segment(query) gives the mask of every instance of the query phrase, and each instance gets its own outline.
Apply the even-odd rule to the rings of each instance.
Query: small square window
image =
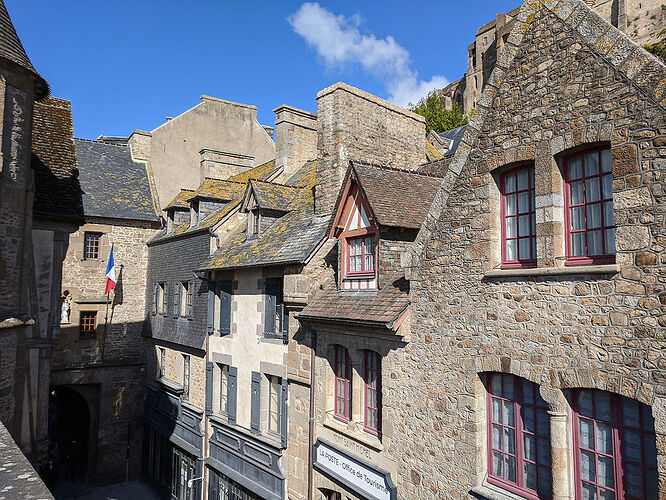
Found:
[[[80,336],[94,336],[96,333],[96,311],[82,311],[80,314]]]
[[[86,232],[84,238],[84,259],[98,259],[99,257],[100,242],[102,233]]]
[[[347,263],[347,275],[354,276],[363,276],[374,275],[375,269],[375,235],[365,235],[360,237],[347,238],[347,252],[348,256]]]

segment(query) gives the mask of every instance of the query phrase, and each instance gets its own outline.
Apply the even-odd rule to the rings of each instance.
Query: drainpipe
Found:
[[[314,416],[315,394],[314,396],[315,382],[315,352],[317,336],[316,335],[316,331],[313,327],[311,330],[311,345],[310,374],[309,412],[308,452],[308,472],[307,485],[308,489],[307,496],[308,500],[313,500],[313,493],[312,489],[313,485],[313,460]]]

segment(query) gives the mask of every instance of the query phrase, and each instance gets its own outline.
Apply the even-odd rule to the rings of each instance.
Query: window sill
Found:
[[[384,451],[384,446],[378,437],[363,431],[350,429],[350,426],[362,428],[363,424],[351,421],[347,424],[328,415],[327,416],[323,424],[326,427],[360,443],[369,447],[378,452]]]
[[[156,378],[156,382],[161,385],[169,392],[179,395],[183,394],[184,390],[183,386],[164,377]]]
[[[484,279],[518,277],[543,276],[575,275],[604,274],[617,274],[620,270],[619,264],[599,264],[597,265],[584,265],[560,267],[534,268],[522,268],[500,269],[489,271],[484,274]]]
[[[508,491],[496,486],[491,485],[484,481],[484,483],[471,489],[470,492],[478,498],[486,500],[524,500],[527,498]]]

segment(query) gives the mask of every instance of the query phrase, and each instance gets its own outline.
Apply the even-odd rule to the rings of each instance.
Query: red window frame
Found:
[[[96,232],[84,232],[84,259],[99,259],[99,252],[102,233]]]
[[[336,344],[335,349],[335,362],[334,397],[334,417],[347,423],[350,419],[351,411],[351,365],[348,350],[342,346]]]
[[[532,500],[549,499],[551,490],[550,451],[541,457],[546,459],[539,461],[540,447],[546,446],[550,447],[550,431],[547,413],[548,407],[539,394],[538,385],[510,374],[496,373],[488,373],[486,377],[487,462],[488,468],[488,482],[528,499]],[[534,489],[525,486],[525,465],[535,468]],[[515,463],[515,482],[505,477],[506,465],[510,459]],[[499,429],[502,442],[502,450],[493,447],[493,436],[494,428]],[[502,476],[495,474],[493,459],[497,454],[502,460]],[[533,450],[533,458],[529,459],[525,457],[525,443],[531,438]],[[539,433],[537,424],[540,418],[546,418],[546,433]],[[496,421],[493,416],[495,402],[499,403],[500,421]],[[513,435],[513,453],[507,451],[507,436]],[[500,394],[493,392],[493,380],[499,378]],[[529,416],[534,430],[526,430],[526,421]],[[506,397],[506,388],[511,388],[513,392],[513,399]],[[526,385],[530,390],[530,394],[525,395],[523,389]],[[505,418],[505,412],[508,408],[510,417]],[[549,493],[539,492],[539,486]],[[543,412],[539,416],[536,412]]]
[[[378,352],[366,350],[365,353],[364,396],[364,430],[375,435],[379,435],[381,431],[381,413],[382,409],[381,400],[381,358]],[[374,420],[372,417],[374,412]]]
[[[607,146],[583,151],[569,156],[565,159],[563,173],[564,180],[565,218],[565,240],[566,256],[565,265],[576,265],[615,262],[615,250],[614,241],[615,227],[614,219],[610,222],[603,205],[610,204],[610,218],[613,216],[612,169],[610,155],[610,150]],[[598,231],[602,233],[601,243],[601,254],[589,254],[589,233]],[[588,229],[588,207],[600,206],[600,226]],[[584,255],[573,256],[573,238],[575,234],[584,234]],[[578,182],[582,182],[582,203],[571,204],[571,185]],[[585,162],[586,156],[596,154],[598,167],[597,173],[588,175]],[[572,229],[572,213],[573,209],[581,210],[583,215],[582,229]],[[571,180],[570,166],[572,162],[581,159],[581,176]],[[599,200],[588,201],[588,184],[592,186],[597,185],[599,192]],[[610,183],[610,197],[604,196],[604,176]],[[607,231],[612,231],[612,248],[608,248],[611,244],[605,240]],[[603,169],[604,165],[603,160],[604,152],[607,152],[607,171]]]
[[[614,492],[615,499],[646,500],[657,496],[656,435],[654,429],[654,419],[651,414],[649,406],[619,395],[597,390],[576,390],[572,397],[575,457],[574,462],[576,499],[583,498],[583,486],[594,490],[598,498],[601,489]],[[599,478],[600,460],[612,461],[612,469],[613,487],[601,484]],[[627,450],[630,441],[626,437],[630,432],[638,435],[640,460],[631,459]],[[594,458],[594,481],[583,478],[583,468],[582,459],[583,453]],[[594,449],[582,445],[581,438],[581,431],[582,421],[591,425]],[[625,477],[625,468],[640,469],[640,481],[644,495],[636,496],[636,485],[626,486],[625,480],[635,480],[638,475],[636,470]],[[600,451],[599,426],[607,426],[610,436],[610,443],[606,443],[609,452]],[[591,413],[581,409],[580,398],[585,392],[591,396]],[[600,398],[607,398],[609,405],[605,419],[598,408]],[[626,422],[624,417],[634,408],[637,424],[633,425]],[[651,450],[646,451],[646,443],[652,446]],[[647,491],[650,486],[654,488],[652,492]],[[636,442],[632,443],[635,451]],[[654,453],[647,456],[650,451]]]
[[[80,311],[80,336],[94,336],[96,333],[96,311]]]
[[[537,265],[536,254],[536,221],[535,206],[534,169],[533,165],[523,165],[511,169],[503,173],[500,178],[501,204],[501,235],[502,245],[501,249],[502,267],[507,268],[533,267]],[[528,171],[528,183],[526,189],[518,189],[518,173],[524,170]],[[522,193],[527,193],[529,200],[529,205],[527,211],[519,211],[518,200]],[[520,246],[521,240],[528,240],[530,254],[529,258],[521,258]],[[507,245],[510,241],[516,241],[516,259],[508,259]],[[507,234],[507,223],[511,219],[515,219],[516,223],[515,235],[510,237]],[[507,179],[513,175],[514,185],[512,190],[507,190]],[[528,232],[522,235],[524,225],[519,223],[527,216]],[[513,204],[513,214],[509,215],[506,204]]]
[[[346,248],[346,275],[353,277],[374,276],[376,270],[377,250],[376,237],[375,233],[366,233],[356,236],[347,237],[345,242]],[[358,241],[362,241],[361,248],[361,252],[359,255],[355,255],[352,257],[360,257],[362,266],[362,270],[358,271],[351,271],[351,248],[352,242]],[[366,259],[369,255],[372,260],[372,269],[366,269]],[[371,251],[368,251],[367,242],[371,238],[373,247]]]

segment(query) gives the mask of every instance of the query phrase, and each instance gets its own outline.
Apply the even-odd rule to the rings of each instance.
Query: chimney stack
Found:
[[[244,172],[254,167],[254,156],[220,151],[206,148],[200,150],[200,181],[202,184],[205,178],[210,178],[222,180],[226,180],[231,176]]]
[[[275,127],[276,159],[276,167],[283,167],[282,180],[287,179],[307,162],[317,158],[317,115],[286,105],[281,105],[273,110],[276,116]]]
[[[425,161],[425,119],[421,116],[373,95],[341,82],[339,82],[319,92],[317,96],[318,110],[318,148],[315,210],[317,215],[325,215],[332,214],[350,161],[358,161],[399,168],[413,169]]]

